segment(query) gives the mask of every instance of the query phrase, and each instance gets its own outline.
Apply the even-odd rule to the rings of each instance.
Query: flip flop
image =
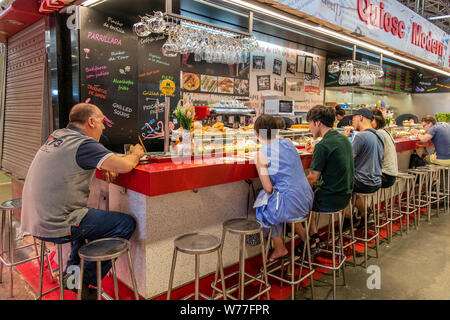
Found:
[[[288,258],[288,254],[286,254],[282,256],[276,258],[268,259],[268,262],[272,262],[285,259],[286,258]]]

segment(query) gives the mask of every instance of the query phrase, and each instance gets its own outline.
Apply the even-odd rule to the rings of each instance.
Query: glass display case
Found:
[[[194,125],[194,129],[189,132],[178,130],[172,131],[171,146],[171,153],[174,155],[186,154],[186,146],[191,146],[191,151],[193,155],[206,154],[219,154],[236,153],[239,155],[243,155],[247,153],[257,151],[261,146],[256,136],[253,125],[246,126],[236,129],[228,128],[222,123],[218,122],[212,126],[204,126],[197,124]],[[281,138],[289,138],[297,148],[304,147],[309,140],[313,140],[312,135],[308,129],[290,129],[284,130],[280,130],[279,134]],[[183,143],[183,140],[190,140],[190,143]]]

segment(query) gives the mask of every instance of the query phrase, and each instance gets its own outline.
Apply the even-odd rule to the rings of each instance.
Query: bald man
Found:
[[[97,106],[86,103],[79,103],[72,108],[69,115],[69,123],[67,127],[53,132],[37,152],[29,168],[22,193],[22,206],[21,229],[42,240],[57,243],[72,242],[72,251],[66,269],[74,265],[79,265],[80,261],[78,254],[79,248],[85,243],[85,239],[90,241],[101,238],[120,238],[129,239],[135,230],[136,223],[133,217],[124,213],[88,208],[89,187],[96,168],[103,170],[105,178],[109,182],[113,181],[118,174],[130,172],[138,163],[144,152],[140,145],[132,146],[128,155],[116,155],[98,142],[104,129],[104,116],[102,112]],[[96,262],[85,262],[83,290],[84,298],[94,297],[88,285],[96,286]],[[111,267],[111,262],[102,262],[102,279]],[[70,275],[66,273],[64,279],[66,285],[67,280]],[[75,290],[78,288],[67,288]]]

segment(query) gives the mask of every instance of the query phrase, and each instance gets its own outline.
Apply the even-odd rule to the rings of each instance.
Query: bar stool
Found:
[[[380,188],[378,191],[371,193],[355,193],[353,196],[353,209],[355,206],[356,197],[359,196],[363,198],[365,208],[365,212],[364,217],[365,215],[364,237],[354,237],[358,241],[364,242],[364,250],[365,268],[367,268],[368,252],[368,243],[375,239],[376,241],[376,257],[379,258],[379,213],[376,212],[376,206],[379,211],[380,205],[379,201],[380,197]],[[372,203],[372,210],[374,215],[375,223],[373,230],[369,230],[367,225],[368,221],[368,204],[370,200]],[[369,238],[368,235],[369,231],[374,234]]]
[[[415,175],[415,185],[418,181],[418,192],[414,195],[416,195],[415,200],[415,205],[418,211],[418,215],[417,224],[419,227],[420,223],[421,208],[426,208],[428,216],[428,221],[430,221],[431,209],[431,205],[429,193],[429,184],[431,171],[425,167],[420,169],[416,168],[417,169],[408,169],[408,173]],[[425,191],[422,190],[425,189]]]
[[[195,255],[195,292],[181,299],[188,299],[193,296],[195,296],[195,300],[199,300],[199,295],[206,299],[210,300],[210,298],[199,292],[199,277],[200,255],[211,253],[217,250],[218,254],[218,267],[221,273],[222,287],[226,293],[226,291],[223,273],[222,258],[220,252],[221,241],[216,237],[206,233],[191,233],[189,234],[185,234],[179,237],[174,240],[174,248],[171,271],[169,280],[169,284],[167,296],[167,300],[170,300],[173,283],[174,273],[176,264],[177,254],[178,251],[188,254]],[[224,298],[226,301],[227,297],[225,292]]]
[[[0,266],[0,283],[2,282],[2,278],[3,266],[10,268],[10,297],[13,297],[13,267],[23,264],[35,259],[38,259],[39,257],[37,246],[35,241],[31,244],[21,246],[14,248],[13,240],[13,209],[21,209],[22,202],[20,198],[6,201],[0,204],[2,226],[1,229],[1,237]],[[35,251],[36,255],[19,261],[14,261],[14,252],[31,246],[34,246]],[[8,251],[5,251],[5,236],[8,232]],[[4,256],[5,252],[8,252],[8,260]],[[8,225],[6,225],[6,221],[8,221]]]
[[[46,292],[42,293],[43,285],[44,260],[44,255],[45,257],[47,251],[46,248],[46,241],[41,239],[40,262],[39,285],[39,294],[36,298],[36,300],[41,300],[43,296],[52,292],[59,288],[60,292],[60,300],[64,300],[64,294],[63,271],[62,248],[63,244],[68,242],[60,243],[56,243],[57,247],[58,261],[58,280],[59,284],[55,287],[46,291]],[[53,280],[53,274],[51,270],[50,265],[48,258],[48,253],[47,256],[47,263]],[[40,237],[34,237],[39,238]]]
[[[315,271],[312,267],[312,260],[309,241],[305,241],[302,254],[301,263],[295,262],[301,258],[295,256],[295,223],[305,223],[306,239],[309,239],[309,229],[311,214],[306,217],[292,222],[286,222],[285,225],[289,223],[291,228],[291,233],[290,242],[291,246],[290,265],[289,263],[290,271],[290,280],[284,278],[284,268],[286,264],[284,259],[277,260],[267,263],[267,275],[279,280],[283,283],[288,283],[291,287],[291,298],[293,301],[295,292],[294,288],[297,284],[297,291],[301,282],[310,276],[311,286],[311,291],[312,299],[314,299],[314,293],[313,275]],[[306,251],[307,251],[308,265],[309,272],[304,276],[302,276]],[[295,265],[300,266],[299,278],[295,281]],[[277,276],[274,272],[281,269],[281,276]],[[267,260],[269,246],[267,244],[265,254]],[[271,239],[271,230],[270,230],[268,239]]]
[[[356,267],[356,254],[355,245],[357,241],[355,238],[354,232],[353,217],[353,210],[352,201],[350,201],[348,206],[350,213],[350,225],[349,234],[347,234],[347,232],[343,230],[342,233],[343,239],[347,239],[349,240],[347,244],[343,245],[343,249],[345,253],[345,249],[351,246],[353,251],[352,257],[353,261],[353,266]],[[318,225],[318,218],[316,221],[316,225]],[[329,228],[328,233],[330,233],[330,225]],[[344,213],[345,211],[347,209],[344,209]]]
[[[268,281],[267,268],[264,241],[262,229],[260,223],[256,221],[243,218],[229,219],[223,223],[223,229],[220,250],[220,256],[222,254],[226,233],[229,232],[240,236],[240,246],[239,269],[238,271],[231,273],[223,278],[225,280],[239,273],[239,280],[238,284],[232,286],[225,291],[218,288],[217,286],[219,270],[216,269],[215,280],[211,285],[213,289],[213,297],[215,297],[215,292],[217,291],[228,298],[235,300],[244,300],[244,296],[245,286],[252,282],[257,281],[265,285],[265,289],[260,291],[247,300],[252,300],[266,293],[267,295],[267,299],[270,299],[269,291],[271,287]],[[263,272],[260,279],[256,276],[245,273],[246,240],[246,235],[254,235],[259,234],[261,241],[261,251],[263,266]],[[230,294],[237,290],[238,290],[238,299]],[[245,276],[249,277],[251,279],[245,280]]]
[[[431,164],[433,165],[427,165],[426,167],[432,170],[435,175],[436,179],[436,183],[431,185],[430,192],[431,204],[436,203],[437,205],[437,212],[438,218],[440,215],[440,201],[444,200],[444,210],[447,211],[446,201],[446,190],[445,186],[446,172],[446,167],[442,166]]]
[[[314,262],[311,264],[314,266],[324,268],[332,271],[333,275],[333,299],[336,299],[336,271],[340,271],[342,268],[344,284],[345,286],[345,265],[346,257],[344,253],[343,236],[342,228],[343,218],[343,214],[344,210],[334,212],[316,212],[317,217],[321,215],[321,214],[329,216],[330,221],[328,226],[331,226],[331,250],[323,249],[319,249],[319,252],[331,253],[332,257],[332,264],[331,266]],[[335,234],[335,221],[338,221],[338,235],[337,240]],[[336,266],[336,257],[338,257],[338,262]]]
[[[448,165],[438,165],[438,166],[443,168],[444,173],[444,177],[442,185],[443,185],[443,192],[445,199],[444,204],[445,202],[446,208],[446,213],[448,213],[450,208],[450,166]],[[447,174],[445,173],[446,171],[447,173]],[[445,177],[446,175],[446,179]]]
[[[102,287],[101,283],[102,279],[101,274],[101,262],[111,260],[112,264],[112,270],[114,285],[115,299],[118,300],[118,289],[115,265],[115,260],[119,257],[126,253],[127,254],[129,270],[132,282],[135,299],[139,301],[139,298],[130,251],[130,244],[128,240],[120,238],[105,238],[92,241],[84,245],[79,249],[80,263],[80,279],[77,299],[81,301],[84,265],[84,261],[95,261],[97,265],[97,300],[101,300],[102,296]]]
[[[416,231],[418,227],[418,215],[419,215],[417,207],[416,209],[415,192],[415,183],[416,179],[415,175],[409,174],[400,171],[397,177],[398,183],[398,209],[394,209],[394,214],[401,214],[406,216],[406,233],[409,234],[410,222],[410,215],[413,214],[415,215],[414,224]],[[400,192],[400,182],[404,182],[406,194],[406,198],[403,197],[404,192]],[[403,200],[407,201],[406,202],[406,210],[404,210],[402,204]]]
[[[386,226],[386,232],[388,241],[390,244],[392,237],[392,227],[393,205],[393,197],[395,190],[396,182],[392,186],[385,188],[380,188],[378,192],[379,192],[380,201],[379,216],[379,221],[383,221],[383,223],[377,225],[378,231]],[[384,210],[381,209],[381,197],[383,197],[384,203]]]
[[[401,210],[395,210],[395,200],[396,196],[399,202],[399,206],[401,205],[400,184],[401,179],[397,176],[395,183],[390,188],[390,197],[389,210],[390,214],[389,218],[390,224],[389,239],[389,243],[392,239],[393,235],[393,225],[395,221],[400,220],[400,235],[403,236],[403,227],[402,223],[403,213]],[[387,211],[387,203],[385,199],[385,207]]]

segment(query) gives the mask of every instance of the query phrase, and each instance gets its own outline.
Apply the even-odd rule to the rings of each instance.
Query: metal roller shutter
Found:
[[[26,177],[27,171],[35,154],[41,145],[43,134],[47,135],[47,132],[43,133],[43,122],[48,120],[43,118],[44,94],[46,87],[46,59],[45,36],[45,20],[42,19],[8,39],[7,51],[5,104],[3,130],[3,142],[1,158],[1,169],[12,174],[15,178],[22,179]]]

